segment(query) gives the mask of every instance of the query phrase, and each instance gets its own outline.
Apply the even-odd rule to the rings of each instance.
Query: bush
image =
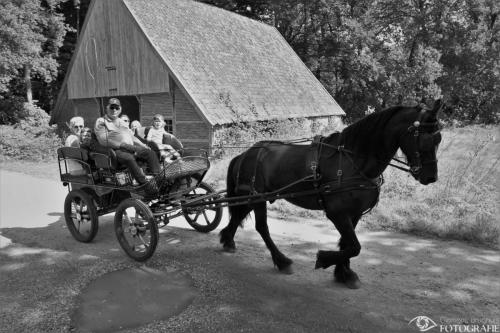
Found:
[[[21,119],[24,119],[24,107],[25,99],[21,97],[16,96],[8,99],[0,99],[0,125],[13,125],[19,123]]]
[[[62,146],[61,138],[55,133],[55,129],[49,128],[50,129],[32,131],[30,130],[25,130],[20,127],[16,127],[4,125],[0,125],[0,131],[2,134],[0,137],[0,159],[14,159],[34,161],[47,160],[55,159],[57,148]]]
[[[17,99],[12,99],[8,102],[2,101],[9,107],[4,113],[2,110],[2,122],[9,125],[0,125],[0,130],[2,134],[0,138],[0,153],[3,159],[10,159],[31,160],[36,161],[55,158],[57,148],[62,145],[61,139],[57,134],[57,128],[49,125],[49,115],[42,109],[32,104],[22,102]]]
[[[234,156],[244,151],[258,141],[269,140],[274,140],[287,141],[301,139],[309,139],[318,134],[326,135],[342,129],[343,123],[337,118],[333,118],[326,126],[317,120],[299,119],[271,120],[267,121],[250,123],[246,122],[239,122],[232,125],[232,126],[215,129],[214,154],[217,158],[229,157]]]

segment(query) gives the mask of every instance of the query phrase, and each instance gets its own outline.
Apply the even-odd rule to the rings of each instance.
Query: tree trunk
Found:
[[[31,65],[27,64],[25,64],[24,67],[24,79],[26,88],[26,92],[27,102],[31,104],[33,103],[32,93],[31,78]]]

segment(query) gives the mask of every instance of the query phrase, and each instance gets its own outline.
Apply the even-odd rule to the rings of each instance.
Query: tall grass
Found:
[[[498,187],[500,178],[499,160],[500,156],[499,127],[488,127],[473,126],[464,128],[443,131],[443,142],[438,153],[439,181],[427,186],[420,185],[410,176],[394,169],[388,169],[385,174],[386,182],[382,189],[380,201],[372,216],[366,219],[366,225],[371,229],[388,229],[453,239],[463,240],[498,248],[500,244],[500,212]]]

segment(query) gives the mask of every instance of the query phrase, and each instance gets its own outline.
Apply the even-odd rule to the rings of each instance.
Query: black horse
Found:
[[[441,139],[437,117],[438,113],[445,105],[440,101],[436,101],[432,109],[421,106],[412,107],[397,106],[369,115],[338,133],[317,139],[310,145],[293,144],[274,141],[259,142],[243,153],[235,157],[230,163],[227,176],[227,198],[250,195],[254,199],[246,203],[229,207],[230,222],[220,233],[220,240],[225,251],[232,252],[236,250],[234,239],[237,228],[253,209],[255,216],[255,225],[271,254],[273,262],[281,272],[291,273],[292,260],[279,251],[270,236],[267,223],[266,202],[282,198],[298,206],[308,209],[324,211],[340,233],[339,251],[317,251],[316,268],[327,268],[335,264],[334,278],[352,288],[360,288],[359,276],[350,268],[350,259],[360,253],[361,247],[354,230],[361,216],[375,206],[378,200],[383,172],[390,163],[399,147],[406,156],[409,167],[408,172],[423,185],[435,182],[438,176],[436,152]]]

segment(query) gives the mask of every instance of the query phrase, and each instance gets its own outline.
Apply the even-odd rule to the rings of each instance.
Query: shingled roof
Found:
[[[271,26],[216,7],[188,0],[123,0],[136,20],[178,81],[200,111],[212,125],[225,124],[237,121],[256,121],[264,119],[276,119],[344,115],[343,111],[331,96],[309,70],[277,30]]]

